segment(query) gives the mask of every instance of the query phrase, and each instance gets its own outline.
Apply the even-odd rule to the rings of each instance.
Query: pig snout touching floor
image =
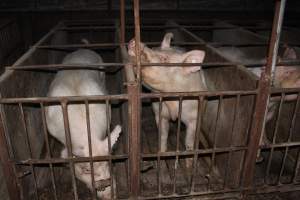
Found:
[[[200,65],[198,66],[183,67],[181,66],[169,67],[159,66],[143,67],[141,70],[142,79],[144,84],[155,91],[166,92],[182,92],[203,91],[207,90],[207,88],[203,71]],[[202,50],[194,50],[186,52],[172,47],[170,44],[173,34],[171,33],[167,33],[162,42],[160,47],[151,49],[147,47],[144,43],[140,43],[141,57],[141,63],[202,63],[206,53]],[[155,101],[152,105],[156,121],[158,127],[161,127],[161,142],[160,151],[164,152],[167,151],[167,143],[169,128],[169,121],[178,119],[179,101],[162,101],[161,126],[159,126],[159,103]],[[186,150],[193,150],[197,122],[198,102],[197,100],[182,100],[182,109],[181,120],[186,126],[186,137],[185,142]],[[128,53],[133,62],[135,59],[135,48],[136,44],[133,38],[128,45]],[[187,164],[190,166],[192,164],[191,159]]]
[[[97,70],[73,70],[62,70],[57,73],[51,84],[48,94],[49,97],[72,96],[103,95],[107,94],[105,86],[105,73]],[[109,154],[108,137],[110,137],[112,147],[116,143],[121,132],[121,126],[117,125],[109,135],[106,134],[107,128],[107,121],[110,117],[107,111],[105,102],[95,102],[87,104],[89,112],[92,156],[101,156]],[[85,157],[89,157],[90,153],[89,149],[86,110],[86,105],[82,102],[74,104],[70,102],[67,106],[67,114],[72,147],[72,156]],[[46,108],[46,115],[47,127],[51,135],[53,136],[66,146],[66,142],[64,118],[61,105],[48,105]],[[106,199],[111,199],[111,187],[110,182],[111,176],[108,161],[93,162],[93,168],[95,184],[97,191],[97,196]],[[81,49],[67,55],[63,60],[63,64],[93,64],[102,63],[102,59],[98,54],[91,50]],[[89,189],[92,189],[92,176],[90,163],[75,163],[75,173],[76,177],[87,185]],[[61,151],[61,157],[68,158],[68,152],[66,147]]]

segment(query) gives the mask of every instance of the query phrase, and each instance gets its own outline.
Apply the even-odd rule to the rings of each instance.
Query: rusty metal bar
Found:
[[[33,158],[32,149],[30,141],[29,134],[27,128],[24,112],[22,103],[18,103],[21,115],[23,129],[24,129],[25,137],[25,141],[28,151],[30,160],[31,159]],[[30,170],[33,177],[35,194],[35,199],[39,200],[38,194],[38,190],[36,177],[35,170],[34,166],[31,163],[30,168]]]
[[[265,71],[263,71],[259,82],[258,89],[258,94],[256,97],[255,111],[254,112],[253,120],[250,131],[250,136],[248,146],[248,150],[246,155],[246,159],[244,165],[244,170],[243,174],[244,180],[243,186],[246,188],[252,187],[253,180],[254,176],[256,157],[257,153],[259,149],[259,144],[261,136],[263,132],[265,118],[267,110],[270,89],[271,81],[271,69],[274,61],[276,60],[273,58],[277,56],[275,45],[276,42],[279,42],[279,37],[277,37],[278,32],[277,34],[276,30],[279,25],[280,28],[281,24],[279,22],[283,15],[279,14],[282,7],[281,2],[285,5],[285,0],[276,0],[275,13],[273,24],[270,45],[269,44],[267,63]]]
[[[51,159],[52,157],[50,146],[50,144],[47,130],[47,126],[45,112],[45,108],[43,103],[40,103],[42,118],[43,128],[44,138],[45,138],[47,154],[46,157]],[[58,199],[57,194],[57,190],[54,173],[53,166],[53,164],[51,163],[49,163],[50,173],[51,177],[51,181],[54,193],[54,199],[56,200]]]
[[[278,111],[276,114],[276,117],[275,128],[272,140],[272,144],[274,145],[276,142],[276,140],[278,132],[279,123],[281,115],[283,102],[284,98],[284,94],[282,94],[281,97],[281,99]],[[267,167],[264,179],[265,183],[268,182],[266,181],[269,176],[270,172],[271,164],[273,156],[274,150],[274,149],[272,146],[271,151],[268,159],[267,166]]]
[[[120,39],[120,44],[124,46],[125,44],[125,29],[126,31],[125,24],[126,26],[125,22],[126,23],[125,19],[126,21],[125,16],[125,0],[120,0],[120,37],[119,35]]]
[[[179,99],[179,103],[178,116],[177,123],[176,140],[176,152],[180,152],[179,148],[180,142],[180,134],[181,124],[182,108],[182,102],[183,100],[181,96]],[[177,172],[176,174],[179,164],[179,157],[177,154],[175,159],[174,166],[174,173],[173,175],[174,179],[172,184],[173,186],[173,193],[176,194],[176,180],[177,182],[176,176]]]
[[[69,158],[73,157],[72,142],[71,135],[70,131],[69,122],[67,103],[66,101],[62,101],[61,104],[61,108],[62,110],[64,123],[65,135],[66,144],[67,152]],[[78,195],[76,182],[75,173],[75,169],[74,162],[73,160],[69,160],[69,164],[72,180],[72,184],[74,196],[75,200],[78,200]]]
[[[4,180],[5,180],[10,200],[19,200],[20,198],[20,191],[18,187],[18,180],[16,176],[16,170],[14,165],[11,160],[13,155],[10,155],[9,149],[12,148],[10,141],[10,139],[7,140],[8,136],[7,129],[5,131],[4,122],[6,121],[3,121],[5,117],[4,115],[3,117],[3,105],[1,105],[0,109],[1,109],[0,130],[0,159],[3,172],[6,176]]]
[[[92,151],[93,153],[91,142],[91,134],[90,119],[89,104],[87,99],[85,102],[86,117],[87,129],[88,144],[89,148],[89,161],[91,169],[91,173],[92,187],[92,198],[95,200],[97,199],[97,192],[95,188],[94,168],[94,164],[92,159],[93,155]]]
[[[233,146],[232,142],[235,130],[237,118],[238,113],[239,115],[240,101],[240,95],[237,95],[237,97],[235,103],[234,110],[234,114],[233,119],[231,132],[230,137],[230,147],[234,147]],[[223,188],[226,189],[228,185],[225,183],[227,183],[229,178],[228,174],[229,166],[231,162],[232,156],[232,151],[230,151],[228,157],[225,173],[224,178],[225,176]]]
[[[41,159],[32,159],[13,161],[16,165],[28,165],[32,164],[36,165],[43,164],[48,164],[50,163],[57,164],[73,162],[79,163],[77,162],[89,162],[90,160],[90,158],[86,157],[79,157],[75,156],[77,157],[63,158]],[[110,157],[113,160],[124,160],[128,158],[129,157],[125,154],[120,154],[122,155],[102,156],[94,156],[92,157],[92,161],[109,161]]]
[[[25,98],[27,97],[21,98],[4,98],[0,99],[0,104],[9,104],[28,103],[37,103],[35,104],[44,103],[54,103],[58,104],[62,101],[66,101],[70,103],[78,102],[81,103],[85,101],[86,100],[93,102],[101,101],[109,99],[112,100],[127,100],[128,98],[128,94],[121,94],[119,95],[100,95],[80,96],[64,96],[58,97],[31,97]]]
[[[202,123],[201,125],[202,120],[203,108],[206,107],[202,104],[204,104],[204,97],[202,96],[200,96],[198,102],[198,103],[197,122],[195,136],[194,150],[195,150],[199,149],[200,137],[199,135],[202,134],[200,130],[201,130]],[[195,192],[195,179],[197,171],[197,168],[198,156],[195,152],[193,162],[193,171],[191,179],[191,187],[190,192]]]
[[[158,152],[161,152],[161,143],[162,131],[161,133],[162,125],[162,98],[159,98],[159,112],[158,129]],[[158,166],[157,174],[158,194],[160,197],[161,193],[161,161],[160,156],[157,156],[157,168]]]
[[[111,156],[112,154],[112,150],[111,137],[110,132],[111,134],[110,127],[110,123],[111,114],[109,100],[107,100],[105,101],[106,109],[106,118],[107,116],[106,123],[107,128],[106,130],[108,141],[108,155]],[[113,173],[113,166],[111,157],[108,158],[110,158],[109,161],[110,178],[111,190],[111,199],[114,199],[115,194],[114,196],[115,191],[113,190],[115,190],[113,182],[114,182]]]
[[[137,83],[132,83],[127,85],[129,98],[128,113],[130,131],[129,134],[129,145],[130,173],[130,194],[133,199],[135,199],[139,196],[140,188],[139,190],[140,184],[140,108],[139,87]]]
[[[223,105],[223,96],[221,95],[220,94],[219,98],[217,110],[217,114],[215,122],[215,126],[213,132],[213,141],[212,156],[211,160],[212,160],[211,164],[209,168],[209,173],[207,179],[208,177],[208,184],[207,186],[209,192],[211,189],[211,179],[213,171],[214,166],[215,164],[216,154],[215,150],[217,146],[216,147],[217,137],[217,132],[218,124],[220,116],[221,109]]]
[[[292,136],[292,132],[294,128],[296,121],[297,111],[299,110],[300,98],[300,93],[298,93],[297,103],[296,103],[294,111],[291,125],[289,135],[288,142],[290,141]],[[295,168],[294,173],[292,178],[292,182],[295,183],[296,183],[296,177],[298,172],[299,174],[300,162],[300,153],[298,153],[298,157],[297,159]]]

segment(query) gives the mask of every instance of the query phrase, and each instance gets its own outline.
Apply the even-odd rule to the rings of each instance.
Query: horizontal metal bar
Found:
[[[128,99],[128,95],[126,94],[121,94],[117,95],[101,95],[81,96],[72,96],[52,97],[35,97],[11,98],[4,98],[0,99],[0,104],[7,104],[26,103],[60,103],[65,101],[70,102],[80,102],[84,104],[84,101],[88,100],[89,101],[94,101],[113,100],[126,100]]]
[[[163,152],[142,154],[142,157],[145,158],[149,158],[166,157],[185,156],[194,156],[195,154],[199,155],[204,154],[221,153],[225,153],[237,151],[243,151],[247,150],[248,147],[246,146],[242,147],[232,147],[216,148],[200,149],[188,151],[177,151]]]
[[[163,98],[170,97],[194,97],[205,96],[210,97],[219,96],[223,95],[225,99],[226,96],[231,96],[242,95],[240,96],[247,95],[253,95],[257,94],[257,90],[248,90],[250,91],[245,90],[243,91],[204,91],[186,92],[170,92],[152,93],[142,93],[140,97],[145,99],[148,98],[156,98],[165,97]]]
[[[300,146],[300,142],[282,142],[284,143],[269,144],[260,145],[260,148],[263,149],[270,149],[274,148],[289,147],[296,147]]]
[[[234,198],[240,199],[240,191],[241,193],[242,189],[227,189],[225,190],[212,191],[198,192],[191,192],[188,194],[176,194],[176,193],[169,195],[160,195],[148,197],[139,197],[138,199],[148,200],[153,199],[160,199],[181,198],[195,196],[201,196],[201,200],[219,199]],[[208,197],[205,197],[206,196]]]
[[[87,69],[104,70],[105,67],[121,67],[125,66],[125,63],[103,63],[99,64],[49,64],[31,65],[27,65],[11,66],[7,66],[6,69],[9,70],[60,70],[79,69]]]
[[[114,155],[96,156],[91,157],[93,158],[87,157],[80,157],[62,158],[54,158],[36,159],[32,159],[16,161],[12,161],[17,165],[29,165],[48,164],[68,163],[70,162],[70,161],[75,163],[80,162],[84,162],[89,163],[91,160],[95,162],[102,161],[116,160],[121,160],[128,159],[128,155],[124,154],[120,154],[122,155]]]
[[[271,94],[287,93],[296,93],[300,92],[300,88],[278,88],[272,87],[271,90]]]

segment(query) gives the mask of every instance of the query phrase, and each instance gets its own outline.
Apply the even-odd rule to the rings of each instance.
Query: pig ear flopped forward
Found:
[[[205,52],[200,50],[193,50],[188,52],[183,55],[183,62],[186,63],[202,63],[205,57]],[[188,74],[196,72],[200,70],[201,70],[201,66],[193,66],[191,67],[184,67],[183,69],[185,74]]]

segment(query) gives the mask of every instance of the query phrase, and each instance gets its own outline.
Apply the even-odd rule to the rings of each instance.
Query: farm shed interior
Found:
[[[299,195],[299,132],[300,88],[281,87],[270,79],[272,65],[295,67],[299,64],[299,35],[298,14],[299,2],[282,0],[266,1],[230,0],[221,2],[216,0],[204,1],[189,0],[149,1],[140,0],[128,1],[39,1],[4,1],[0,3],[0,53],[1,76],[0,81],[1,125],[0,150],[1,160],[0,195],[5,199],[98,199],[95,183],[91,190],[75,176],[74,169],[78,163],[98,163],[109,162],[110,179],[108,184],[112,187],[111,198],[120,199],[160,199],[164,198],[227,199],[258,199],[262,198],[297,199]],[[106,105],[107,116],[111,106],[111,118],[108,122],[107,134],[119,123],[122,127],[122,134],[106,156],[78,156],[60,157],[64,145],[49,134],[45,113],[48,106],[59,105],[66,109],[72,105],[80,104],[85,106],[87,114],[91,103]],[[208,91],[153,91],[138,74],[146,67],[160,66],[171,69],[181,64],[147,64],[128,58],[127,46],[134,37],[136,44],[142,42],[151,47],[159,47],[165,35],[170,32],[174,34],[171,45],[185,51],[198,50],[205,51],[205,59],[201,65]],[[46,97],[49,87],[57,72],[67,68],[76,70],[91,69],[105,72],[108,95],[66,97]],[[184,102],[196,102],[197,120],[193,150],[186,150],[185,145],[187,126],[180,121],[185,109]],[[79,49],[91,49],[103,57],[103,64],[75,65],[63,65],[62,60],[67,54]],[[178,107],[177,119],[170,123],[166,152],[161,151],[162,118],[161,114],[164,104],[176,100]],[[66,139],[71,136],[67,113],[64,117]],[[153,101],[159,104],[158,126],[152,108]],[[253,68],[264,66],[265,73],[259,74],[252,73]],[[285,58],[286,49],[292,49],[294,58]],[[267,122],[267,113],[271,113],[270,104],[274,116]],[[260,149],[262,157],[258,163],[256,156]],[[89,115],[85,114],[87,130],[90,119]],[[265,134],[265,143],[260,143],[261,134]],[[71,150],[70,141],[65,145]],[[193,161],[189,167],[187,161]]]

